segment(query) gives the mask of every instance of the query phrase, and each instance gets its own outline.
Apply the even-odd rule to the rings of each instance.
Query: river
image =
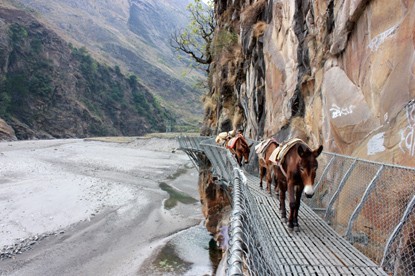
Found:
[[[212,249],[211,235],[204,229],[197,184],[198,174],[186,154],[177,150],[177,142],[171,139],[124,137],[125,138],[48,140],[34,141],[0,142],[0,209],[2,213],[0,220],[0,275],[213,275],[221,253]]]

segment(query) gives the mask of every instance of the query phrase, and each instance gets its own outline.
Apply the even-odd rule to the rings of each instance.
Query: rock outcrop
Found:
[[[3,119],[0,118],[0,141],[12,141],[17,140],[15,133],[12,127],[6,123]]]
[[[254,139],[274,136],[282,140],[294,136],[304,136],[311,145],[323,144],[326,151],[335,152],[373,160],[409,166],[415,166],[415,105],[412,101],[415,95],[414,72],[415,65],[414,36],[415,4],[410,1],[370,1],[366,0],[346,1],[298,1],[261,0],[247,1],[215,0],[215,8],[218,24],[216,31],[216,58],[212,66],[211,82],[212,88],[209,95],[205,97],[205,133],[215,133],[228,130],[232,127],[243,127],[246,135]],[[233,39],[223,39],[225,33]]]

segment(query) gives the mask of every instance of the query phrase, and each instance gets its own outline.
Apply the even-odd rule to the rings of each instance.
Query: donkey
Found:
[[[318,165],[317,157],[321,154],[323,147],[321,144],[316,150],[312,150],[302,141],[296,138],[296,140],[285,153],[281,160],[278,161],[272,160],[279,165],[274,166],[274,172],[280,192],[280,210],[282,219],[286,222],[286,210],[285,206],[286,192],[288,189],[288,195],[290,210],[288,220],[288,227],[290,231],[294,230],[299,231],[298,217],[298,213],[300,206],[301,198],[303,191],[307,198],[311,198],[314,194],[314,182]]]
[[[277,141],[273,138],[265,140],[256,146],[256,152],[258,156],[258,162],[260,183],[260,188],[263,189],[263,179],[265,175],[267,185],[266,190],[271,196],[271,185],[273,178],[275,185],[275,190],[277,190],[277,186],[276,175],[272,175],[274,164],[269,159],[272,153],[279,145]]]
[[[230,139],[226,144],[226,148],[228,148],[235,157],[239,166],[242,166],[242,160],[244,159],[246,165],[249,162],[250,146],[240,131],[235,137]]]

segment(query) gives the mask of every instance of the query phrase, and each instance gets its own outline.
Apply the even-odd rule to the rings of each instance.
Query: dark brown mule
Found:
[[[298,225],[298,212],[300,207],[301,197],[303,190],[306,197],[311,198],[314,194],[314,182],[318,165],[317,158],[323,150],[323,146],[321,144],[317,150],[311,150],[304,142],[297,142],[288,150],[279,166],[274,166],[277,179],[278,186],[280,190],[280,210],[283,220],[286,220],[285,195],[288,189],[288,194],[290,210],[288,220],[288,226],[289,230],[299,230]]]
[[[260,181],[260,187],[262,190],[263,186],[263,178],[265,175],[266,179],[267,187],[266,189],[269,194],[271,194],[271,184],[273,179],[273,175],[272,175],[274,163],[272,163],[269,159],[272,153],[279,145],[275,139],[271,138],[270,139],[263,141],[266,145],[264,149],[257,149],[261,152],[257,152],[258,156],[259,171]],[[277,190],[277,183],[275,177],[275,172],[274,174],[275,190]]]
[[[244,137],[241,133],[238,133],[235,137],[230,139],[226,144],[226,148],[228,148],[235,157],[239,166],[242,166],[242,162],[243,158],[245,160],[245,164],[249,162],[250,146]]]

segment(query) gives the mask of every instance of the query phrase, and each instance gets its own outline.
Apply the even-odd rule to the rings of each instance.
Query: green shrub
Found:
[[[219,55],[222,51],[227,49],[235,45],[238,41],[238,36],[236,33],[225,30],[223,29],[219,31],[219,32],[215,37],[212,47],[213,47],[213,50],[214,56]]]
[[[22,43],[23,41],[27,39],[28,35],[28,33],[25,27],[15,23],[11,25],[9,29],[9,35],[12,41],[12,44],[15,45]]]

